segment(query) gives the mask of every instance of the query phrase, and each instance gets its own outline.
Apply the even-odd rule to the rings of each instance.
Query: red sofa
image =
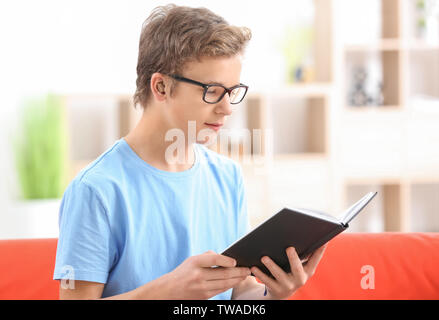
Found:
[[[306,284],[293,295],[290,299],[439,299],[439,233],[342,233],[330,242],[314,276]],[[21,240],[0,240],[0,299],[59,299],[59,282],[52,279],[56,251],[57,239],[25,239]]]

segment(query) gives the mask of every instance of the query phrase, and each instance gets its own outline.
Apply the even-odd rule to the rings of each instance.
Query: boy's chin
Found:
[[[202,135],[202,137],[198,136],[196,142],[197,143],[203,145],[207,147],[217,142],[218,133],[211,129],[208,135]]]

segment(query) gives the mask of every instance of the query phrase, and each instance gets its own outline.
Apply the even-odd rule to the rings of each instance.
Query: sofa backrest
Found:
[[[439,233],[350,233],[346,232],[331,240],[313,277],[290,298],[292,299],[439,299]],[[56,253],[57,239],[23,239],[21,240],[0,240],[0,299],[59,299],[59,281],[52,280]]]
[[[439,299],[439,233],[385,233],[343,233],[330,241],[323,257],[314,275],[306,284],[293,295],[291,299]]]
[[[17,240],[0,240],[0,299],[15,299],[20,300],[24,299],[35,300],[51,300],[59,298],[59,282],[53,279],[52,281],[56,255],[57,239],[21,239]]]

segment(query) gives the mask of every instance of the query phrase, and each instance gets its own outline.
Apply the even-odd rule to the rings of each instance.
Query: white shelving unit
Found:
[[[439,157],[439,96],[439,43],[414,38],[415,33],[406,25],[410,25],[411,0],[315,0],[315,24],[314,40],[315,76],[312,82],[284,86],[274,91],[250,92],[244,102],[228,122],[228,129],[260,130],[262,143],[247,148],[238,140],[239,159],[242,163],[252,223],[254,227],[283,206],[308,207],[337,215],[367,191],[378,191],[378,196],[351,226],[351,231],[379,232],[384,231],[439,231],[438,215]],[[371,70],[370,81],[383,81],[382,104],[374,103],[354,107],[348,99],[352,84],[352,69],[357,65],[362,65]],[[140,116],[139,110],[134,110],[129,94],[99,98],[113,106],[113,121],[111,136],[119,138],[133,128]],[[358,42],[358,36],[345,39],[346,20],[353,31],[362,29],[361,21],[367,21],[372,34]],[[72,157],[72,176],[96,155],[91,153],[79,158]],[[244,163],[243,156],[251,156],[254,162]],[[95,152],[107,147],[103,139]],[[361,5],[366,5],[375,11],[361,10]],[[377,86],[372,83],[368,88],[372,94]],[[94,98],[75,97],[93,103]],[[273,144],[268,141],[271,133]],[[218,151],[218,146],[210,146]]]
[[[434,43],[416,38],[411,26],[415,1],[409,0],[381,0],[377,2],[381,10],[379,25],[371,28],[381,30],[379,37],[375,40],[359,44],[347,44],[340,41],[339,58],[345,75],[340,81],[342,90],[340,101],[346,101],[351,84],[348,79],[353,65],[376,66],[371,75],[376,81],[383,80],[383,105],[351,106],[348,101],[339,113],[338,134],[341,142],[337,149],[342,160],[338,171],[338,181],[343,184],[342,204],[353,200],[353,195],[357,190],[367,191],[376,189],[379,193],[376,199],[377,205],[366,210],[363,215],[364,221],[360,221],[358,228],[364,231],[439,231],[439,227],[434,225],[435,217],[439,212],[437,205],[428,206],[422,205],[422,194],[424,189],[420,188],[418,182],[427,180],[433,185],[438,183],[439,165],[438,151],[434,146],[439,145],[439,48],[439,36]],[[431,228],[416,222],[420,216],[427,217],[424,221],[431,220],[433,224]],[[337,1],[338,5],[342,5],[344,1]],[[434,187],[429,194],[434,193]]]

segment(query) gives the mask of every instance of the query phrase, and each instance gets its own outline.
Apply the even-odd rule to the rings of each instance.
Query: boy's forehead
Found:
[[[197,77],[197,81],[203,81],[207,84],[211,83],[227,85],[227,82],[234,81],[239,81],[242,64],[242,59],[241,54],[229,57],[205,57],[187,62],[182,71],[183,75]]]

